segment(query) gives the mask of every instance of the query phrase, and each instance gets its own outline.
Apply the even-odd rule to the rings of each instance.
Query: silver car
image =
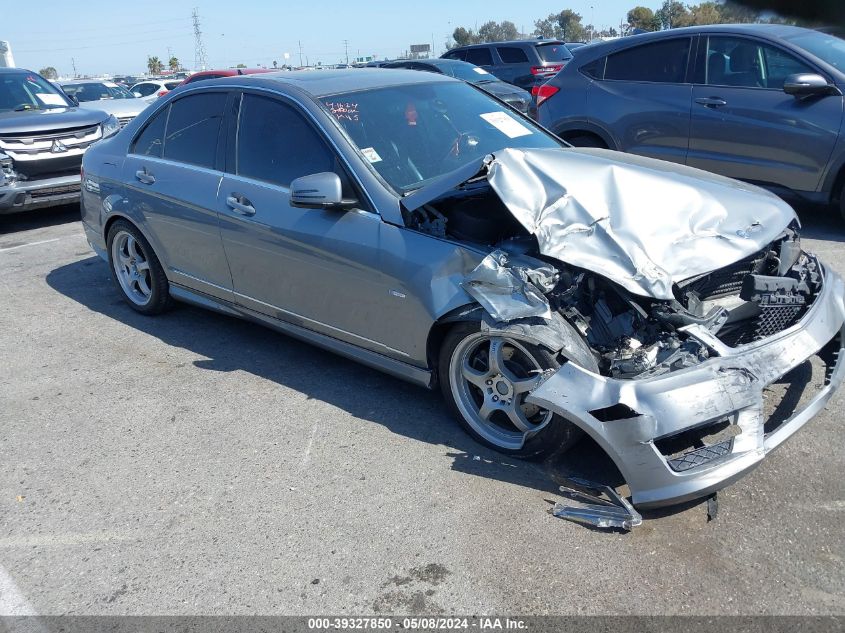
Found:
[[[164,97],[112,139],[96,145],[85,155],[82,211],[87,240],[109,266],[116,285],[130,307],[144,314],[161,314],[177,300],[255,321],[429,388],[439,387],[456,418],[477,441],[510,455],[535,458],[572,447],[585,432],[616,462],[638,506],[659,506],[709,494],[746,473],[820,410],[844,378],[839,356],[845,313],[844,281],[800,245],[798,218],[787,204],[763,189],[687,167],[605,150],[572,148],[473,86],[445,76],[399,70],[263,74],[206,81]],[[808,362],[824,366],[824,384],[808,386],[802,403],[777,419],[764,415],[763,391]]]
[[[103,111],[116,117],[121,128],[143,111],[149,105],[146,100],[140,99],[123,87],[111,81],[105,80],[72,80],[58,83],[64,92],[78,103],[79,107],[96,110]]]

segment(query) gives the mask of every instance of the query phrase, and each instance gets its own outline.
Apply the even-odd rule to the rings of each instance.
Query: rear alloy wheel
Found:
[[[442,350],[439,371],[441,386],[445,399],[464,428],[480,442],[498,451],[520,457],[540,458],[568,448],[581,436],[577,427],[552,412],[525,401],[526,395],[540,384],[546,371],[559,368],[560,364],[554,355],[542,347],[502,336],[495,336],[479,331],[478,324],[463,323],[456,326],[447,336]]]
[[[169,285],[159,261],[148,242],[136,227],[125,221],[119,220],[109,229],[108,242],[109,261],[113,279],[130,307],[141,313],[150,315],[160,313],[170,307],[172,301],[169,295]]]

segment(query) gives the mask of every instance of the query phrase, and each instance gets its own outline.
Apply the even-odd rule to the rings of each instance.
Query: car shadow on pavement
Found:
[[[171,311],[157,317],[146,317],[135,312],[126,305],[113,285],[107,265],[97,257],[93,256],[53,270],[45,278],[50,287],[91,310],[116,320],[173,346],[186,349],[205,358],[193,362],[197,368],[220,372],[245,371],[343,409],[357,418],[383,425],[394,433],[425,442],[446,447],[446,455],[452,458],[452,468],[456,471],[524,486],[557,496],[558,487],[567,476],[575,476],[615,486],[624,484],[623,478],[607,455],[589,438],[583,438],[573,450],[540,463],[509,458],[484,447],[465,434],[448,412],[438,391],[428,391],[328,352],[315,355],[315,347],[259,325],[181,304]]]
[[[80,210],[79,203],[55,207],[0,216],[0,235],[9,234],[75,222],[80,221]]]

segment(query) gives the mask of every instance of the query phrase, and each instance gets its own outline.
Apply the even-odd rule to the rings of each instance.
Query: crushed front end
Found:
[[[528,395],[527,401],[560,414],[586,431],[614,460],[630,487],[633,502],[640,508],[673,504],[706,495],[741,477],[819,412],[845,377],[840,357],[845,329],[845,283],[802,248],[793,230],[787,230],[782,237],[761,251],[728,266],[675,285],[673,300],[647,301],[585,271],[576,273],[549,296],[551,304],[584,335],[598,359],[598,373],[574,362],[567,363]]]

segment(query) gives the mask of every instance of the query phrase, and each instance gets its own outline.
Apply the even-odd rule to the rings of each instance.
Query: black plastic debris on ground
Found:
[[[560,486],[561,494],[578,505],[569,505],[558,501],[550,511],[554,516],[593,527],[607,529],[615,528],[628,531],[642,523],[642,517],[627,500],[620,496],[614,489],[609,486],[571,477],[566,481],[575,487]]]

